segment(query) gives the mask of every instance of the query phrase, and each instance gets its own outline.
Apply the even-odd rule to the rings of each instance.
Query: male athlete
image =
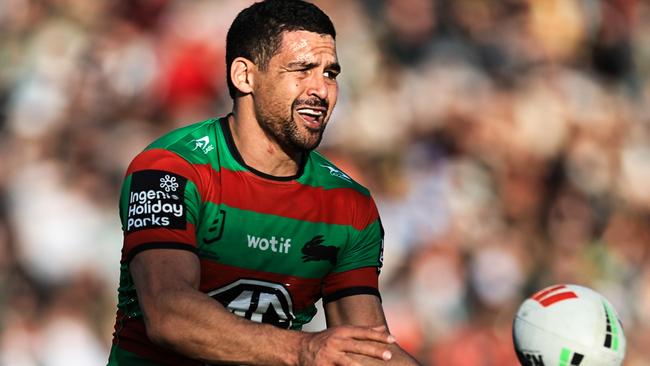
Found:
[[[411,365],[417,363],[400,348],[388,332],[378,292],[378,270],[381,265],[383,232],[376,207],[368,192],[315,151],[337,99],[337,76],[340,71],[335,48],[335,30],[328,16],[312,4],[295,0],[270,0],[252,5],[237,16],[227,35],[226,57],[229,92],[234,101],[231,115],[191,125],[171,132],[154,142],[131,162],[123,185],[120,206],[124,235],[118,310],[109,365],[194,365],[217,364],[279,365]],[[320,332],[302,332],[301,327],[315,315],[315,303],[322,297],[328,328]]]

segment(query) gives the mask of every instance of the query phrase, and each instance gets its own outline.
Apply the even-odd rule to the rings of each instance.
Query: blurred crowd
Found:
[[[591,287],[603,293],[620,313],[629,344],[625,366],[650,366],[650,137],[650,3],[643,0],[317,0],[337,26],[337,46],[343,71],[340,77],[340,99],[320,150],[374,193],[386,231],[385,260],[380,282],[389,324],[400,344],[428,366],[517,366],[511,339],[512,318],[521,301],[546,285],[569,282]],[[130,159],[158,136],[178,126],[226,114],[232,106],[225,85],[224,37],[231,21],[251,0],[2,0],[0,12],[0,366],[105,365],[114,321],[121,238],[117,206],[120,184]]]

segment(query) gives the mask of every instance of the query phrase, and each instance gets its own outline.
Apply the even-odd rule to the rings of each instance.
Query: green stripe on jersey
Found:
[[[208,164],[216,171],[225,168],[234,171],[246,171],[247,169],[236,161],[228,151],[227,143],[221,128],[221,119],[211,119],[205,121],[193,124],[173,131],[163,136],[148,146],[145,150],[159,148],[168,150],[177,154],[192,164]]]
[[[352,226],[309,222],[273,215],[253,212],[207,202],[204,213],[223,211],[225,224],[219,240],[210,240],[215,236],[214,229],[211,233],[209,227],[199,228],[197,234],[200,255],[210,258],[218,258],[219,262],[248,269],[289,275],[313,279],[321,278],[332,270],[339,272],[363,266],[378,266],[380,246],[372,242],[366,243],[377,247],[372,252],[363,247],[354,247],[352,243],[359,242],[357,238],[373,235],[379,224],[378,220],[361,231],[354,229]]]
[[[370,196],[370,192],[365,188],[352,179],[339,169],[322,155],[316,151],[312,151],[309,155],[309,159],[305,167],[304,173],[297,181],[302,184],[314,187],[321,187],[325,190],[339,188],[350,188],[366,196]]]

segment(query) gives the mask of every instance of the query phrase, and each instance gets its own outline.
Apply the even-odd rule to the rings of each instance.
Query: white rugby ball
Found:
[[[516,353],[521,364],[527,366],[619,366],[623,363],[626,347],[626,340],[621,322],[617,313],[609,301],[599,293],[587,287],[569,284],[559,284],[541,290],[524,301],[519,308],[513,323],[513,339]]]

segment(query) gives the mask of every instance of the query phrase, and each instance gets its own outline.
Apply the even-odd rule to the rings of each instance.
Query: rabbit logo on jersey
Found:
[[[131,232],[143,229],[156,228],[184,229],[186,225],[186,220],[184,202],[184,194],[186,181],[184,177],[168,172],[156,170],[146,170],[133,173],[131,180],[131,188],[129,193],[126,231]]]

